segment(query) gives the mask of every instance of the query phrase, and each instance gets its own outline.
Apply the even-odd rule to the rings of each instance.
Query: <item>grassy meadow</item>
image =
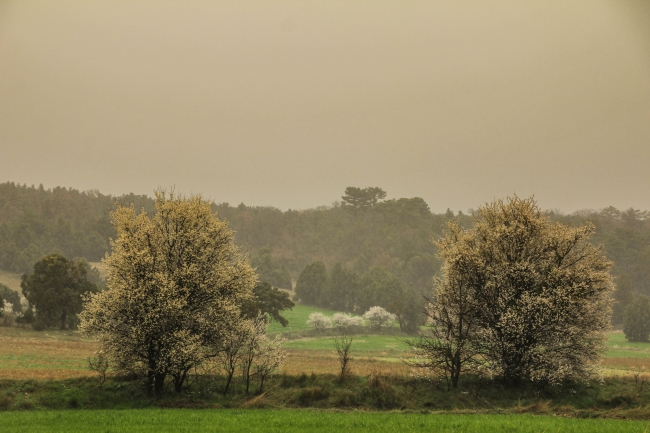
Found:
[[[208,411],[147,409],[127,411],[46,411],[34,413],[16,412],[2,414],[3,432],[61,432],[94,430],[113,433],[130,432],[139,433],[188,432],[280,432],[284,433],[308,431],[313,432],[347,431],[352,432],[395,432],[424,431],[469,433],[474,432],[496,431],[516,433],[533,432],[598,433],[603,432],[647,432],[647,421],[571,419],[560,417],[543,417],[531,415],[479,415],[439,414],[433,415],[409,413],[402,414],[355,412],[318,412],[299,410],[284,411],[270,410],[212,410]]]

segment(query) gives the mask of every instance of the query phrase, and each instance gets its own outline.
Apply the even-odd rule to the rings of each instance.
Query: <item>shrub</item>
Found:
[[[390,313],[383,308],[378,306],[374,306],[369,309],[365,314],[364,312],[363,318],[368,321],[371,328],[377,330],[387,326],[396,319],[395,315]]]
[[[318,312],[313,312],[315,313],[311,313],[307,321],[307,325],[317,330],[323,330],[332,327],[332,320],[328,317],[323,314]]]

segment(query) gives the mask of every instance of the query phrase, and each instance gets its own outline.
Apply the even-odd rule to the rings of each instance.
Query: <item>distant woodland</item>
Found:
[[[315,209],[283,211],[272,207],[233,206],[227,203],[213,204],[213,210],[235,230],[235,240],[250,256],[261,278],[278,287],[292,288],[307,265],[322,261],[329,274],[336,268],[340,278],[341,270],[362,277],[396,281],[406,290],[425,294],[431,286],[432,279],[440,267],[435,248],[429,239],[441,236],[447,220],[457,217],[464,226],[471,226],[472,216],[461,212],[432,213],[422,198],[385,199],[386,193],[379,188],[357,188],[349,187],[340,201],[331,206],[323,206]],[[114,236],[109,213],[119,203],[154,213],[154,202],[150,197],[130,194],[117,197],[94,191],[81,191],[60,187],[48,189],[9,182],[0,184],[0,269],[21,273],[30,272],[35,262],[44,255],[58,253],[71,258],[84,258],[90,261],[99,261],[109,249],[109,238]],[[635,209],[621,210],[609,207],[599,211],[585,210],[568,215],[549,212],[551,218],[571,226],[592,222],[597,228],[592,242],[604,245],[607,256],[614,261],[613,274],[626,280],[632,293],[650,295],[650,214]],[[327,299],[313,301],[318,304],[332,304]]]

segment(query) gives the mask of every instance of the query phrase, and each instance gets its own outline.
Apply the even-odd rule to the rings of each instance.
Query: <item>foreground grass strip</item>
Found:
[[[604,419],[582,419],[527,415],[483,415],[375,413],[367,412],[328,412],[293,410],[235,410],[215,409],[211,410],[148,409],[144,410],[53,411],[35,412],[6,412],[1,414],[2,432],[108,432],[112,433],[129,432],[229,432],[327,432],[332,431],[375,432],[388,431],[483,432],[579,432],[645,432],[648,428],[648,422]]]

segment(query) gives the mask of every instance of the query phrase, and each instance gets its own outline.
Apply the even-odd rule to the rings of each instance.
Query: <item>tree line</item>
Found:
[[[319,261],[337,278],[342,271],[334,271],[336,265],[361,277],[388,273],[400,281],[405,290],[426,294],[441,266],[436,247],[429,239],[442,237],[446,222],[456,219],[461,227],[471,227],[473,211],[433,214],[422,198],[387,199],[387,193],[378,187],[359,188],[347,187],[339,202],[313,209],[283,211],[276,208],[211,203],[211,210],[228,222],[235,232],[234,241],[248,252],[262,280],[275,286],[289,289],[307,266]],[[54,252],[70,258],[84,258],[90,261],[98,261],[109,251],[108,239],[116,235],[108,214],[117,204],[134,206],[155,215],[154,199],[144,196],[130,194],[117,197],[93,191],[81,191],[59,187],[48,189],[7,182],[0,185],[0,269],[22,273],[29,272],[37,260]],[[596,229],[590,240],[594,245],[603,244],[607,255],[614,263],[612,271],[621,290],[613,293],[619,303],[614,312],[615,323],[623,323],[623,309],[638,295],[650,295],[650,219],[647,212],[631,209],[624,211],[609,207],[600,211],[584,210],[567,215],[556,212],[548,212],[549,219],[573,227],[593,223]],[[348,306],[342,311],[355,311]]]

